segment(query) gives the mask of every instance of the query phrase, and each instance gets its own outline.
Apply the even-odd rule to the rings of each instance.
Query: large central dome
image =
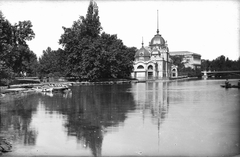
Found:
[[[161,45],[165,45],[165,41],[161,35],[157,33],[152,39],[150,43],[150,46]]]

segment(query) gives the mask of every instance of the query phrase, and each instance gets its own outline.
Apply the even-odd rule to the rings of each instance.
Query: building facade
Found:
[[[183,62],[186,69],[187,68],[189,67],[193,69],[201,69],[201,55],[199,54],[187,51],[175,51],[173,52],[169,52],[169,55],[172,56],[183,56],[182,64]]]
[[[164,79],[168,79],[171,75],[171,64],[169,56],[169,51],[167,43],[164,39],[159,33],[159,31],[157,28],[157,33],[152,39],[150,42],[148,47],[144,47],[144,45],[142,42],[142,47],[137,51],[135,55],[134,68],[132,75],[132,77],[137,79],[140,80],[149,80]]]

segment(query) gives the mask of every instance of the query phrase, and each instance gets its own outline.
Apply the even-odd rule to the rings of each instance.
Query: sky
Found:
[[[161,35],[168,42],[169,51],[188,51],[200,54],[202,59],[207,59],[211,60],[223,55],[232,60],[237,60],[240,55],[240,1],[236,0],[168,0],[143,1],[133,0],[134,1],[122,0],[115,1],[109,0],[95,0],[98,6],[101,25],[104,32],[111,34],[117,34],[118,38],[122,40],[125,45],[129,47],[133,46],[140,49],[143,37],[144,46],[147,46],[156,33],[157,29],[157,9],[159,13],[159,30]],[[3,13],[6,19],[13,24],[19,21],[30,20],[34,26],[32,28],[35,33],[35,38],[27,43],[31,49],[39,58],[43,51],[50,47],[53,51],[63,47],[58,43],[63,31],[62,27],[71,27],[74,21],[78,20],[79,16],[86,16],[90,0],[0,0],[0,9]]]

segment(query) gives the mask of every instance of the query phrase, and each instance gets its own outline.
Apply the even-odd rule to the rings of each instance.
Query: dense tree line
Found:
[[[32,40],[35,36],[34,31],[33,33],[31,21],[20,21],[16,23],[13,25],[6,19],[1,11],[0,12],[0,79],[5,78],[12,78],[16,76],[20,76],[26,73],[31,76],[35,76],[37,71],[36,70],[38,64],[36,55],[30,50],[26,42]]]
[[[236,70],[240,70],[240,58],[237,60],[231,61],[233,60],[229,60],[229,58],[224,58],[226,57],[222,55],[220,56],[215,59],[211,61],[207,60],[202,60],[201,67],[202,70],[205,71],[203,70],[212,71],[223,71]]]
[[[132,64],[136,50],[136,48],[132,47],[130,48],[125,46],[121,40],[117,38],[117,35],[111,35],[101,31],[102,29],[98,14],[98,8],[96,2],[90,1],[86,17],[80,16],[78,20],[73,22],[73,25],[69,28],[63,27],[64,32],[61,36],[59,42],[62,45],[62,49],[53,50],[49,47],[43,51],[43,54],[38,61],[36,56],[29,48],[26,42],[33,39],[35,35],[32,29],[32,25],[30,21],[23,21],[13,25],[4,17],[2,13],[0,15],[1,24],[0,25],[0,73],[2,78],[10,78],[16,76],[21,76],[24,72],[28,76],[37,76],[41,77],[58,76],[66,76],[74,77],[80,80],[94,81],[109,78],[124,78],[129,77],[132,70]]]

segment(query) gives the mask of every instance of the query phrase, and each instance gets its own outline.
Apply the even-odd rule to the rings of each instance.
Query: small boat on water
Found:
[[[67,86],[64,86],[60,87],[52,87],[52,92],[62,92],[66,90],[70,90],[69,89]]]
[[[226,88],[240,88],[240,86],[236,85],[227,84],[229,85],[227,85],[224,84],[220,85],[221,87]]]

